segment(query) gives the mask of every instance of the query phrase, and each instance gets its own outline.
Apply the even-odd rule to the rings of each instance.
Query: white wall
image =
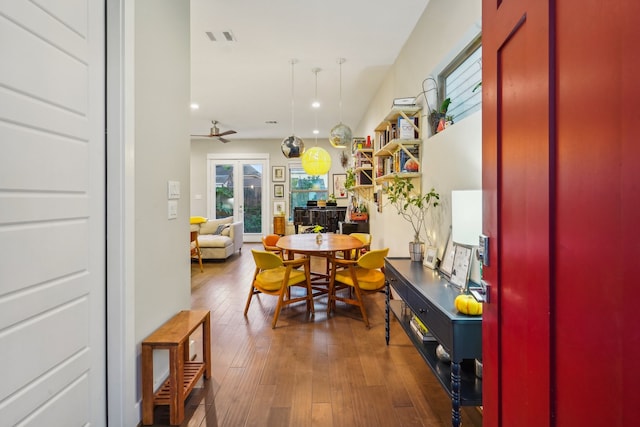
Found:
[[[377,93],[366,115],[354,132],[361,135],[374,135],[373,130],[387,114],[393,99],[399,97],[418,96],[422,90],[422,81],[429,76],[437,77],[437,73],[476,35],[480,34],[481,12],[481,0],[462,0],[454,2],[443,0],[431,0],[392,68]],[[434,230],[434,242],[441,252],[446,242],[451,221],[450,202],[451,191],[461,189],[481,189],[481,112],[476,113],[431,138],[427,138],[427,107],[423,106],[422,190],[428,190],[433,186],[441,196],[442,206],[438,210],[437,225]],[[373,247],[390,247],[390,256],[408,257],[408,243],[413,237],[410,224],[405,221],[398,221],[397,213],[392,206],[386,205],[381,214],[371,208],[371,231],[373,235]],[[419,96],[419,101],[424,104],[424,97]]]
[[[189,2],[170,0],[137,0],[135,12],[135,258],[135,336],[139,369],[140,342],[165,321],[181,310],[190,308],[190,280],[189,235],[190,154],[189,136],[190,72],[190,19]],[[178,202],[178,219],[168,220],[167,215],[167,184],[169,180],[180,181],[182,195]],[[159,357],[155,372],[158,376],[166,372],[166,358]],[[138,369],[137,379],[139,384],[140,374]]]

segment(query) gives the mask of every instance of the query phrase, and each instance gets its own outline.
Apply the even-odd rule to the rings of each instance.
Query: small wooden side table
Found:
[[[285,235],[285,220],[284,216],[274,216],[273,219],[273,230],[274,234],[283,235]]]
[[[170,419],[170,425],[180,425],[184,419],[184,401],[202,375],[207,379],[211,377],[210,311],[206,310],[186,310],[178,313],[150,335],[142,343],[142,425],[153,425],[153,413],[156,405],[169,405]],[[157,349],[169,350],[169,377],[163,385],[154,393],[153,386],[153,352]],[[189,354],[189,338],[196,329],[202,325],[202,362],[190,361]]]

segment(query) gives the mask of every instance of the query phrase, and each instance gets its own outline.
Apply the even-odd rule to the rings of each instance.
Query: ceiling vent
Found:
[[[218,41],[222,42],[226,41],[227,42],[233,42],[237,41],[232,31],[228,30],[223,31],[218,31],[214,32],[210,31],[205,32],[208,39],[213,42],[218,42]]]

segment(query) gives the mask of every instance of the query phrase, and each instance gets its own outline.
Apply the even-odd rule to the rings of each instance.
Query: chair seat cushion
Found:
[[[285,273],[286,267],[282,266],[271,269],[262,271],[257,275],[256,280],[261,288],[272,291],[275,291],[281,288]],[[289,277],[289,286],[303,282],[306,280],[304,271],[292,270]]]
[[[206,235],[202,235],[198,236],[198,243],[201,248],[225,248],[229,246],[233,243],[230,237],[221,235],[216,235],[208,234]]]
[[[371,270],[358,267],[355,267],[356,275],[360,289],[367,290],[377,290],[384,287],[385,275],[379,270]],[[349,269],[344,269],[336,272],[336,281],[351,286],[355,286]]]

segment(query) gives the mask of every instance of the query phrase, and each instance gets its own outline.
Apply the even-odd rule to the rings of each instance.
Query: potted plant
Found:
[[[446,120],[448,107],[451,102],[451,98],[445,98],[441,104],[439,110],[432,110],[430,114],[430,122],[431,126],[432,134],[435,134],[439,132],[444,129]]]
[[[426,226],[426,221],[429,211],[439,205],[439,195],[433,187],[427,194],[416,193],[411,178],[403,178],[395,175],[393,182],[388,185],[386,192],[389,202],[394,206],[400,216],[411,224],[414,234],[414,241],[409,243],[410,254],[412,261],[422,261],[425,246],[424,241],[420,239],[424,236],[429,244],[431,243]]]

